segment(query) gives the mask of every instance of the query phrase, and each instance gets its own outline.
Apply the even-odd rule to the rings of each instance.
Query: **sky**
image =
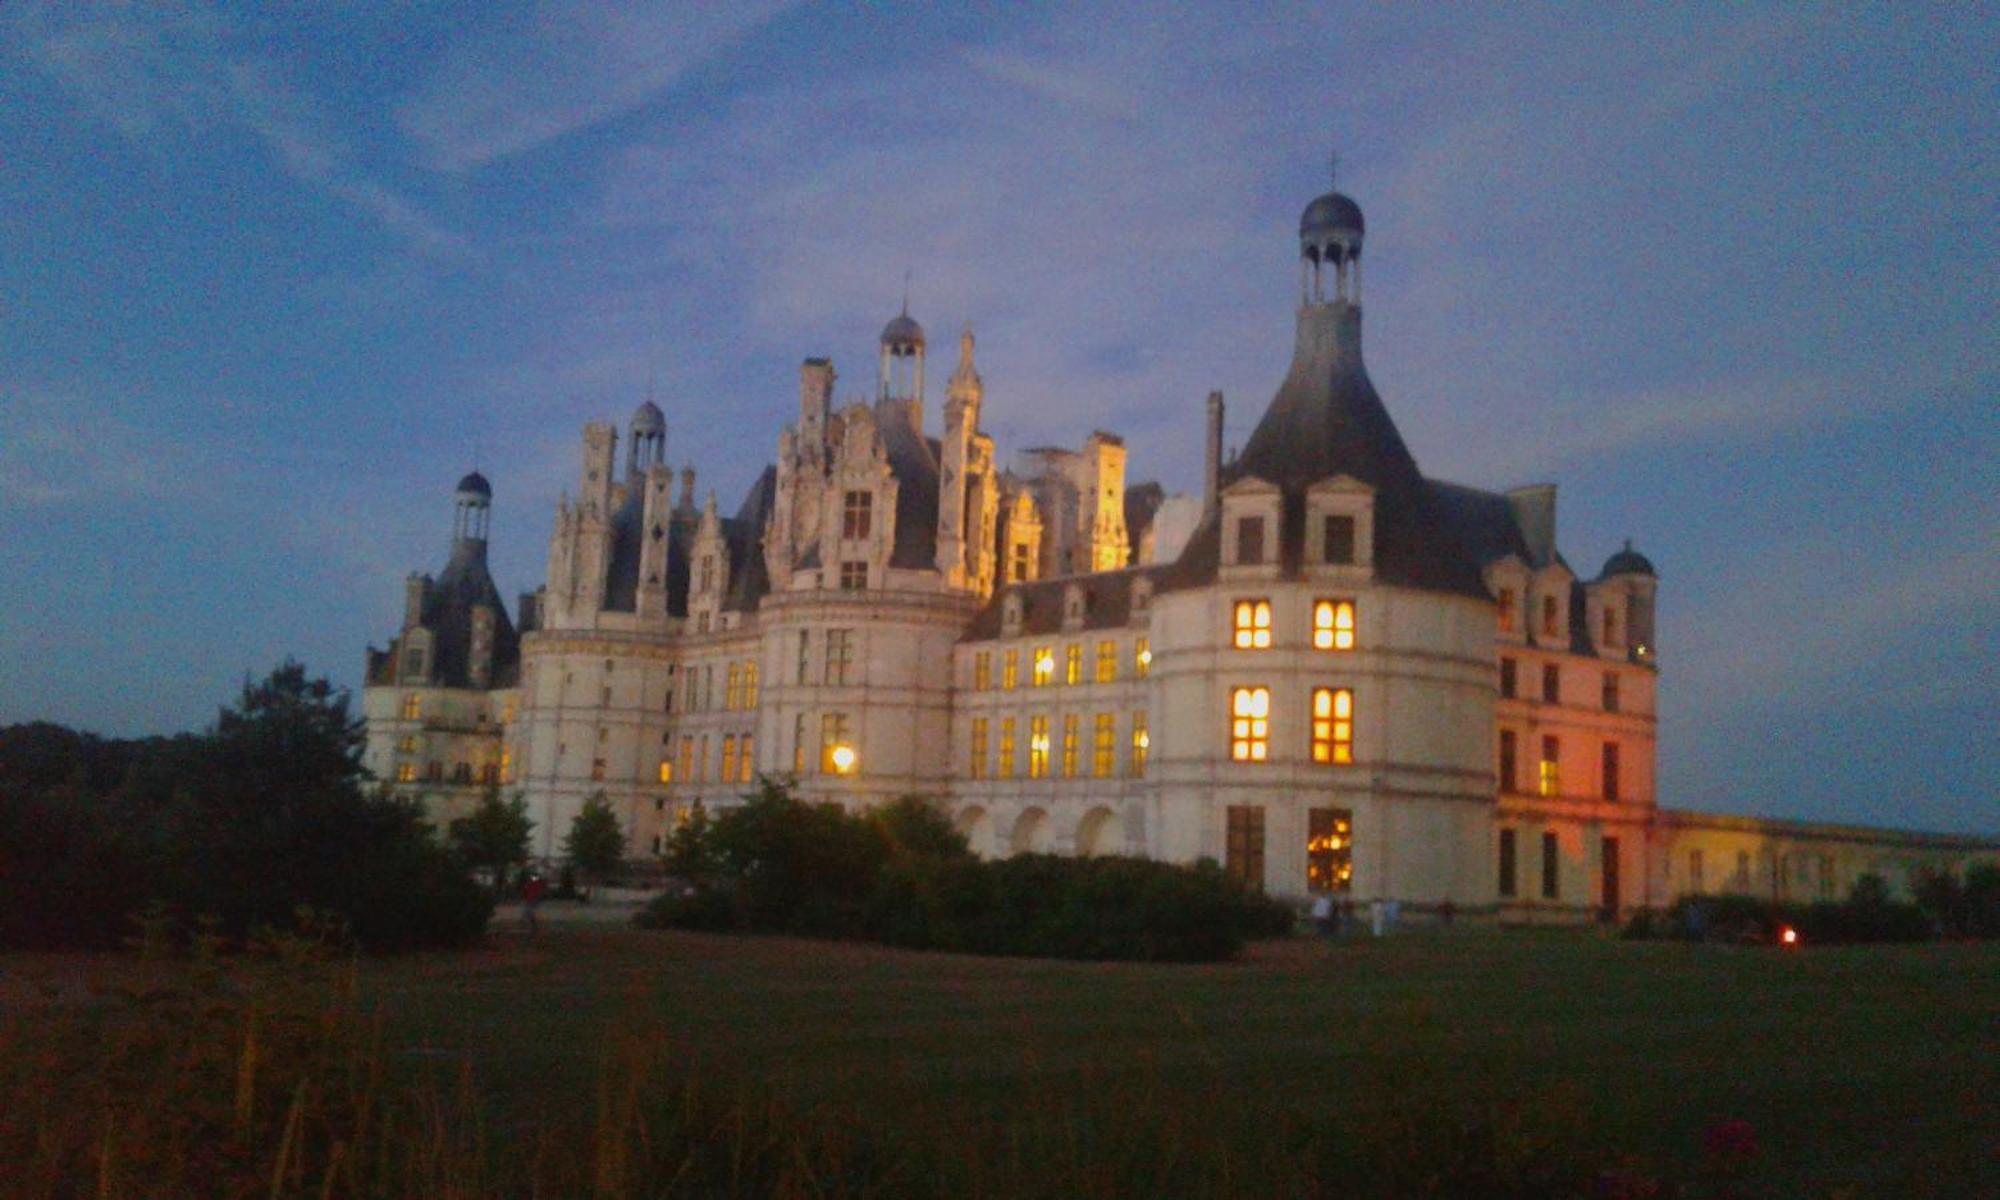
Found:
[[[987,426],[1005,452],[1113,429],[1128,439],[1132,478],[1197,489],[1204,396],[1222,389],[1240,445],[1289,363],[1298,211],[1337,177],[1368,213],[1368,369],[1426,474],[1483,487],[1558,482],[1561,547],[1585,578],[1628,537],[1660,567],[1660,802],[1676,807],[1961,831],[2000,832],[2000,443],[1998,10],[1985,6],[782,5],[88,5],[15,2],[0,14],[0,723],[46,718],[118,736],[192,729],[285,656],[357,688],[365,649],[397,632],[404,574],[443,566],[456,478],[475,465],[494,481],[492,569],[506,596],[538,586],[558,495],[576,479],[583,422],[625,419],[650,388],[669,417],[668,454],[733,511],[795,411],[799,360],[831,355],[844,401],[872,388],[874,337],[907,295],[947,372],[961,325],[976,329]]]

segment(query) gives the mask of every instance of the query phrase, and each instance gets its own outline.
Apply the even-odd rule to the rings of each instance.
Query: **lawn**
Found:
[[[449,1064],[478,1096],[491,1131],[529,1131],[554,1115],[604,1110],[606,1071],[636,1038],[696,1064],[699,1078],[772,1096],[799,1119],[859,1130],[878,1148],[929,1147],[955,1194],[1131,1194],[1343,1194],[1338,1172],[1376,1170],[1387,1156],[1451,1155],[1468,1138],[1490,1137],[1517,1151],[1549,1142],[1632,1158],[1633,1174],[1693,1183],[1702,1168],[1704,1133],[1725,1120],[1747,1121],[1758,1143],[1744,1195],[2000,1195],[2000,946],[1960,945],[1769,950],[1618,942],[1591,932],[1465,930],[1332,944],[1301,940],[1257,946],[1239,963],[1204,967],[1075,964],[915,954],[857,945],[555,926],[532,938],[501,927],[484,950],[363,963],[360,987],[383,1011],[385,1056],[393,1064]],[[0,1005],[51,1008],[88,1006],[64,980],[131,969],[113,960],[0,957]]]

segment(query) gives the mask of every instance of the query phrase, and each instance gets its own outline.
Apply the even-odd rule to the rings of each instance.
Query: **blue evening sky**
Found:
[[[508,596],[538,584],[556,497],[575,475],[582,422],[626,417],[654,378],[675,460],[733,509],[794,410],[799,359],[831,354],[844,400],[873,384],[872,341],[912,272],[911,309],[931,330],[943,377],[964,320],[978,331],[988,427],[1008,450],[1111,428],[1128,436],[1134,478],[1198,487],[1202,396],[1224,389],[1240,445],[1289,360],[1297,211],[1325,186],[1328,149],[1368,216],[1370,371],[1427,473],[1482,486],[1558,481],[1562,547],[1586,576],[1629,534],[1661,568],[1661,801],[1669,805],[1959,830],[1999,829],[2000,477],[1995,11],[1987,6],[942,5],[517,5],[128,6],[10,3],[0,21],[0,722],[47,718],[119,735],[189,729],[286,654],[355,686],[365,647],[396,632],[403,574],[443,564],[453,481],[476,461],[496,484],[494,574]]]

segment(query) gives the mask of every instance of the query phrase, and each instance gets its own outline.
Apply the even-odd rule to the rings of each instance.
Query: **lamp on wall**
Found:
[[[854,747],[844,744],[837,744],[830,749],[828,758],[836,775],[853,775],[858,765],[858,753]]]

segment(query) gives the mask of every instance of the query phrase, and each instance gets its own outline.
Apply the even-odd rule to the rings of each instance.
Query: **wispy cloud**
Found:
[[[429,166],[456,172],[520,154],[639,108],[669,88],[702,62],[733,46],[790,4],[776,0],[740,0],[726,5],[696,2],[541,7],[523,26],[469,34],[449,47],[441,69],[399,111],[404,128],[421,146]]]

